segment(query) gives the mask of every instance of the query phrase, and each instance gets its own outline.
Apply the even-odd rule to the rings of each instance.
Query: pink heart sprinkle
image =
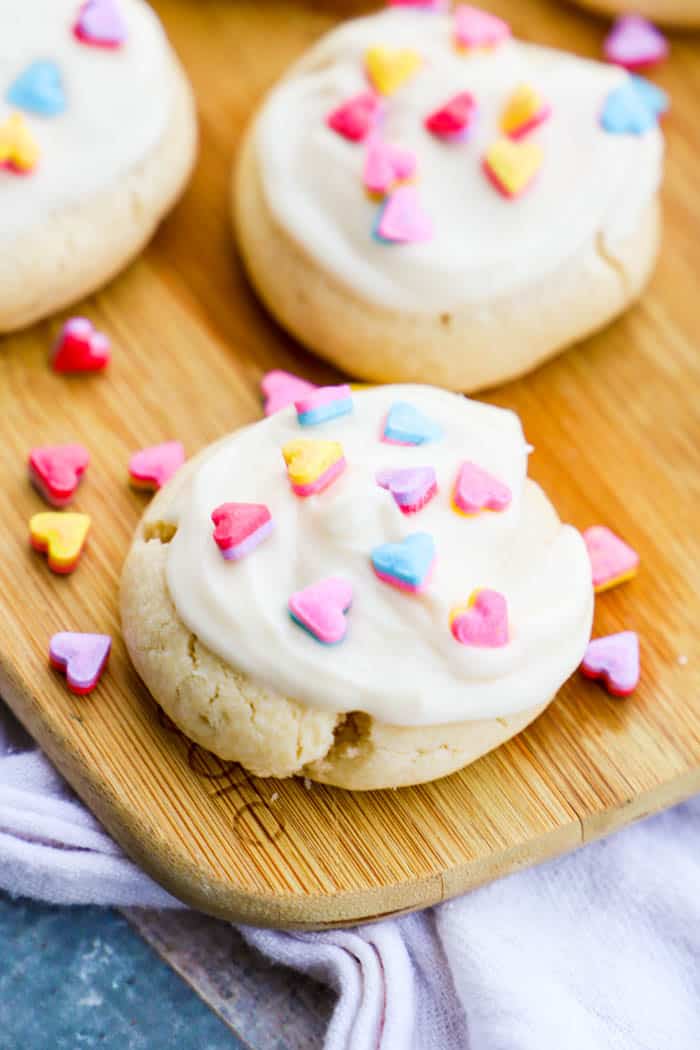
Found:
[[[449,4],[449,0],[388,0],[388,6],[403,7],[433,12],[437,13],[447,11]]]
[[[383,105],[380,99],[371,91],[361,93],[345,102],[332,111],[326,118],[327,126],[350,141],[357,142],[364,141],[372,130],[376,127],[383,113]]]
[[[453,498],[455,507],[466,515],[473,515],[483,510],[504,511],[510,504],[512,496],[509,486],[472,462],[466,461],[461,465],[455,486]]]
[[[85,695],[95,688],[107,663],[111,648],[111,637],[107,635],[71,632],[59,632],[50,639],[49,658],[51,666],[66,673],[67,683],[71,691],[80,695]]]
[[[264,399],[264,412],[266,416],[272,415],[294,403],[298,399],[318,388],[312,383],[291,373],[281,370],[272,370],[264,375],[261,381],[261,389]]]
[[[470,49],[496,47],[510,37],[511,33],[510,27],[506,22],[494,15],[470,5],[460,5],[454,11],[454,24],[455,38],[458,46]]]
[[[113,48],[119,47],[126,39],[127,32],[126,25],[120,10],[115,0],[88,0],[80,9],[74,30],[76,37],[84,43],[102,47]]]
[[[137,487],[162,488],[184,463],[185,459],[184,447],[180,441],[170,441],[154,446],[145,448],[133,454],[129,462],[129,472],[131,480]]]
[[[469,92],[464,91],[456,95],[446,103],[430,114],[425,120],[425,127],[433,134],[448,141],[462,141],[472,129],[476,121],[478,109],[474,96]]]
[[[484,648],[498,648],[507,645],[509,640],[507,603],[505,597],[498,592],[487,589],[480,589],[473,595],[468,608],[460,612],[452,619],[451,626],[452,634],[459,643],[463,645]]]
[[[382,211],[377,228],[377,233],[380,238],[386,241],[400,243],[416,243],[428,241],[433,237],[433,228],[431,220],[422,209],[416,190],[410,186],[401,186],[390,195]]]
[[[414,174],[416,167],[416,159],[414,154],[393,144],[384,142],[378,138],[372,138],[368,144],[366,153],[363,177],[364,186],[370,193],[383,195],[389,192],[397,182],[401,182],[409,178]]]
[[[627,579],[635,573],[639,563],[639,556],[635,551],[606,526],[591,526],[582,533],[591,561],[593,583],[596,590],[601,591]]]
[[[29,460],[29,474],[33,483],[49,503],[57,507],[65,507],[71,502],[80,481],[89,463],[89,454],[86,448],[80,444],[69,444],[37,447],[31,450]]]
[[[224,503],[211,513],[211,519],[215,527],[213,537],[225,560],[239,560],[251,552],[272,532],[273,522],[269,509],[263,504],[236,503]]]
[[[633,692],[639,682],[640,668],[638,635],[631,630],[591,640],[587,648],[580,668],[582,673],[589,678],[603,681],[607,690],[611,695],[623,697],[628,696]]]
[[[340,577],[329,577],[295,593],[290,597],[288,605],[292,618],[323,644],[336,644],[344,639],[347,629],[347,621],[346,614],[352,602],[353,594],[352,584]]]
[[[666,59],[669,52],[668,42],[662,33],[650,22],[638,15],[627,15],[618,19],[604,42],[604,53],[607,60],[628,69],[633,70],[653,66]]]

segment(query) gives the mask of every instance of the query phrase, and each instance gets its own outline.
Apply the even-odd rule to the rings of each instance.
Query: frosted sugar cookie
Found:
[[[258,423],[225,438],[182,467],[153,500],[136,533],[122,576],[122,631],[134,665],[159,704],[189,737],[224,759],[238,761],[257,776],[298,775],[352,789],[394,787],[431,780],[459,769],[520,731],[541,712],[580,663],[590,637],[593,597],[590,560],[580,533],[561,522],[543,491],[527,477],[528,447],[515,414],[428,386],[387,386],[351,393],[349,410],[313,424],[304,419],[307,396]],[[307,491],[341,456],[345,467],[312,493]],[[338,399],[336,387],[318,402]]]
[[[4,244],[0,267],[0,332],[19,328],[93,291],[117,272],[141,249],[183,188],[194,160],[196,133],[194,107],[189,85],[152,9],[140,0],[25,0],[18,4],[5,0],[0,6],[0,235]]]
[[[434,13],[410,5],[346,23],[321,39],[269,94],[251,124],[238,157],[233,187],[233,211],[241,250],[253,284],[273,314],[301,340],[351,374],[373,381],[427,381],[470,392],[516,376],[613,319],[639,295],[656,257],[659,228],[657,197],[663,166],[663,139],[651,108],[647,124],[601,121],[609,99],[631,82],[626,70],[513,39],[507,26],[461,4],[451,13]]]

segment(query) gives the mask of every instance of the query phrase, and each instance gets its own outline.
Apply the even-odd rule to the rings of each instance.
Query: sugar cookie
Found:
[[[16,4],[5,3],[0,21],[0,232],[4,247],[0,263],[0,332],[20,328],[86,295],[112,277],[141,249],[183,188],[194,160],[196,133],[194,106],[188,82],[151,7],[141,0],[25,0]]]
[[[405,386],[353,390],[353,411],[318,425],[324,441],[342,447],[347,467],[324,492],[301,499],[290,486],[281,452],[306,432],[293,405],[220,441],[183,466],[151,503],[135,536],[122,578],[122,626],[130,657],[158,703],[188,736],[226,760],[237,760],[258,776],[304,776],[353,789],[394,787],[433,779],[458,769],[513,735],[535,718],[580,663],[590,637],[593,591],[588,553],[579,532],[561,524],[543,491],[527,477],[528,447],[515,414],[431,387]],[[223,557],[211,524],[233,499],[274,520],[274,529],[236,561]],[[467,460],[506,487],[511,498],[496,511],[457,515],[452,506],[454,483]],[[392,445],[382,440],[384,421],[395,403],[409,405],[440,434],[428,444]],[[417,511],[406,514],[399,498],[427,488],[432,495]]]
[[[630,78],[624,69],[501,36],[490,45],[460,48],[456,43],[457,16],[403,6],[343,24],[319,41],[268,95],[243,141],[233,188],[233,210],[242,254],[253,283],[270,310],[298,338],[350,374],[372,381],[427,381],[468,392],[515,377],[610,321],[638,296],[656,259],[659,224],[657,197],[663,167],[663,140],[654,111],[644,131],[604,128],[600,117],[609,96]],[[390,94],[378,95],[382,111],[358,141],[329,127],[329,116],[373,88],[366,72],[366,55],[387,51],[406,77]],[[384,178],[386,194],[380,202],[368,195],[363,179],[368,152],[379,141],[413,160],[409,183]],[[419,54],[420,64],[399,56]]]
[[[596,12],[612,15],[631,14],[637,14],[661,23],[681,27],[695,27],[700,25],[700,6],[696,0],[630,0],[575,0],[582,6]]]

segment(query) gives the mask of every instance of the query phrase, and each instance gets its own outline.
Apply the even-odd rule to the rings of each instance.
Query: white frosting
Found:
[[[635,230],[641,214],[659,187],[663,161],[663,137],[656,127],[640,137],[605,133],[598,120],[606,95],[628,75],[620,69],[541,47],[510,41],[491,53],[463,54],[453,47],[451,17],[398,8],[347,23],[323,38],[270,94],[259,117],[255,141],[265,200],[278,224],[320,265],[354,293],[382,306],[419,312],[440,311],[488,301],[545,277],[605,232],[607,250],[614,254],[616,239]],[[402,246],[378,244],[370,235],[379,205],[367,198],[361,182],[365,148],[343,138],[324,124],[329,111],[369,86],[363,69],[366,49],[374,45],[415,48],[424,58],[423,68],[388,100],[383,137],[415,152],[418,162],[418,186],[422,203],[436,230],[431,242]],[[486,147],[498,136],[501,111],[514,89],[523,82],[530,82],[554,108],[552,118],[531,135],[544,147],[545,161],[534,187],[517,200],[506,200],[491,186],[480,166]],[[445,144],[423,128],[423,118],[464,89],[474,93],[481,109],[477,131],[467,144]]]
[[[9,85],[35,60],[53,60],[60,69],[67,103],[65,111],[57,116],[40,116],[22,111],[41,152],[37,169],[22,177],[0,169],[0,236],[6,239],[46,221],[48,217],[111,185],[117,188],[121,178],[154,148],[166,130],[172,99],[172,78],[165,35],[152,9],[140,0],[118,0],[129,34],[123,45],[115,50],[86,45],[77,40],[72,31],[80,6],[79,0],[0,0],[0,122],[14,109],[5,101]]]
[[[549,699],[579,663],[590,635],[593,599],[590,564],[582,538],[574,528],[560,525],[537,486],[526,481],[528,448],[515,414],[430,387],[388,386],[354,393],[354,414],[314,427],[300,427],[292,407],[231,436],[201,465],[167,514],[178,527],[167,554],[167,586],[180,618],[215,654],[281,694],[333,712],[361,710],[386,723],[402,725],[436,724],[506,715]],[[290,620],[286,605],[292,593],[331,574],[349,578],[355,591],[346,640],[334,647],[323,646]],[[438,550],[434,576],[424,595],[408,595],[377,579],[370,563],[371,548],[418,531],[431,532]],[[302,500],[291,491],[280,449],[287,441],[302,436],[341,440],[349,467],[323,494]],[[449,627],[449,612],[480,586],[502,591],[509,605],[511,641],[505,648],[488,650],[465,647],[454,640]],[[211,510],[227,501],[267,503],[276,524],[272,536],[240,562],[225,562],[212,537]],[[509,485],[514,496],[508,511],[463,517],[451,508],[452,485],[464,459],[476,462]],[[390,493],[376,485],[375,472],[386,467],[434,465],[440,492],[418,514],[403,516]],[[421,447],[398,447],[379,441],[385,413],[396,399],[411,402],[444,426],[443,440]]]

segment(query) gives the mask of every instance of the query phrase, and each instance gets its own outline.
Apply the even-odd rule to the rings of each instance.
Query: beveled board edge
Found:
[[[0,657],[0,692],[13,711],[78,795],[132,859],[171,894],[194,909],[231,922],[286,929],[318,930],[372,922],[426,908],[537,862],[548,860],[687,798],[700,790],[700,770],[692,770],[657,788],[636,797],[623,806],[610,808],[583,821],[574,819],[522,845],[491,853],[488,857],[454,866],[444,873],[396,885],[337,894],[271,895],[244,893],[228,882],[204,878],[184,853],[139,834],[133,813],[106,789],[96,770],[91,770],[65,740],[58,741],[43,717],[40,704],[24,691]]]

